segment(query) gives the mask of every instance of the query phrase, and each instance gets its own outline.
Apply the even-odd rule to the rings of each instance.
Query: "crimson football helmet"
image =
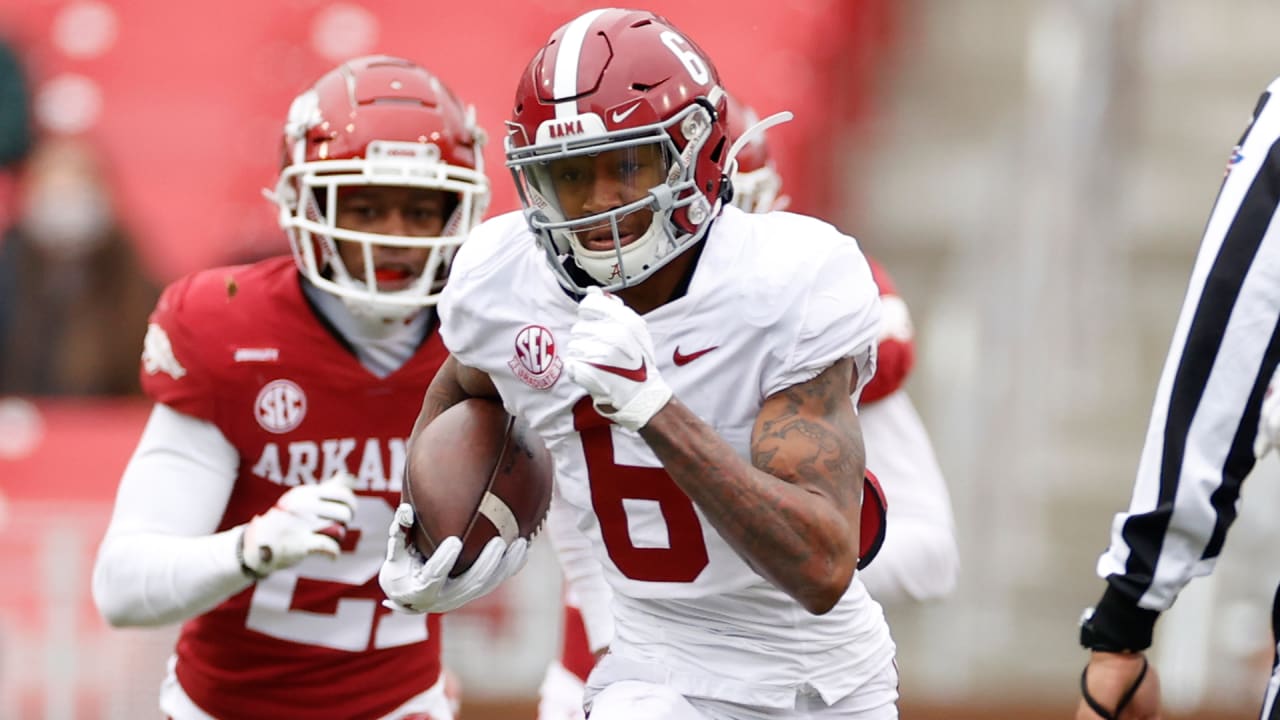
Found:
[[[340,296],[357,315],[386,319],[404,318],[437,301],[454,252],[486,210],[490,193],[482,162],[483,131],[476,126],[474,109],[465,105],[434,75],[409,60],[388,56],[369,56],[350,60],[326,74],[292,102],[284,129],[282,169],[274,192],[266,193],[279,208],[279,222],[288,234],[297,266],[316,286]],[[340,190],[355,186],[403,186],[440,190],[457,197],[446,205],[446,223],[440,237],[425,237],[359,232],[338,227],[335,221]],[[422,273],[407,287],[393,291],[379,291],[372,254],[375,245],[432,249]],[[359,243],[365,260],[361,278],[349,273],[337,250],[337,242]]]
[[[763,131],[753,132],[746,137],[747,132],[762,124],[754,109],[742,103],[731,93],[727,97],[726,121],[729,133],[738,148],[735,157],[736,163],[730,168],[733,193],[732,203],[747,212],[765,212],[784,209],[788,203],[788,198],[779,195],[783,181],[772,160],[768,144]],[[745,142],[738,146],[736,141],[746,136]]]
[[[728,140],[724,119],[725,95],[712,62],[700,48],[664,18],[648,11],[601,9],[584,14],[555,31],[530,62],[519,83],[505,145],[507,165],[513,173],[530,228],[538,238],[560,283],[572,292],[585,292],[584,284],[598,283],[610,291],[637,284],[702,238],[730,193],[725,168]],[[633,173],[632,168],[656,156],[661,164],[658,183],[638,190],[643,198],[583,216],[563,206],[561,195],[569,179],[556,162],[597,157],[615,150],[630,152],[642,160],[620,160],[619,174]],[[643,230],[619,230],[631,223],[626,216],[644,209],[653,211],[653,221]],[[582,239],[591,234],[612,233],[612,248],[593,241],[589,249]],[[565,267],[570,258],[594,283]],[[627,234],[635,238],[624,245]]]

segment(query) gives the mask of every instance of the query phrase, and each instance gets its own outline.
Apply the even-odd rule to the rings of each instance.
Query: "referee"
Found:
[[[1194,577],[1211,573],[1235,514],[1241,485],[1259,455],[1280,443],[1280,403],[1268,403],[1259,425],[1270,380],[1280,400],[1280,379],[1272,380],[1280,355],[1280,222],[1276,221],[1280,189],[1280,77],[1261,96],[1250,125],[1232,153],[1227,174],[1211,213],[1159,383],[1128,511],[1115,516],[1109,547],[1098,561],[1097,572],[1108,584],[1096,607],[1085,612],[1080,627],[1081,644],[1092,652],[1082,677],[1076,720],[1155,718],[1161,710],[1158,676],[1145,657],[1159,613],[1170,607],[1180,590]],[[1280,706],[1276,700],[1280,672],[1273,670],[1261,718],[1280,720]],[[1280,592],[1273,610],[1273,631],[1280,635]]]

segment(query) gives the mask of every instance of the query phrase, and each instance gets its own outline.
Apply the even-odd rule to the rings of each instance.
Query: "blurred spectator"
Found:
[[[0,37],[0,243],[12,221],[14,192],[18,164],[29,152],[32,140],[30,104],[31,97],[24,69],[15,50],[4,39]],[[0,299],[12,298],[15,279],[12,269],[0,263]],[[0,302],[0,339],[6,338],[15,311],[11,303]]]
[[[37,144],[22,175],[18,192],[17,216],[0,244],[0,305],[8,309],[9,321],[0,327],[0,394],[59,395],[121,395],[139,392],[137,365],[148,313],[159,291],[145,275],[117,215],[98,152],[83,138],[52,137]]]
[[[27,155],[32,145],[32,132],[30,120],[30,95],[24,68],[12,46],[0,38],[0,173],[13,167]]]

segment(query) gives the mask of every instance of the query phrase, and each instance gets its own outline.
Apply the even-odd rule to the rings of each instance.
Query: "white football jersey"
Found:
[[[558,488],[593,547],[615,596],[616,634],[607,663],[616,674],[668,684],[689,695],[789,708],[807,685],[830,701],[846,696],[891,662],[894,648],[881,610],[856,578],[843,600],[832,611],[817,617],[750,569],[667,474],[639,434],[611,424],[595,412],[589,395],[563,373],[562,347],[577,316],[577,301],[560,287],[520,212],[492,218],[475,230],[457,255],[439,308],[443,341],[461,363],[490,374],[509,412],[523,416],[541,435],[554,458]],[[749,215],[730,206],[712,226],[686,295],[644,315],[653,339],[658,369],[679,399],[749,461],[750,434],[765,397],[812,378],[838,360],[852,356],[863,381],[873,373],[879,318],[878,290],[856,242],[820,220],[784,213]]]

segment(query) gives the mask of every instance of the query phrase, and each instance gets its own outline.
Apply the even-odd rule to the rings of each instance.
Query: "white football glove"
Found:
[[[569,378],[589,392],[599,413],[619,425],[632,430],[640,430],[672,398],[672,391],[659,374],[652,340],[645,321],[615,296],[605,294],[593,286],[579,304],[578,320],[572,328],[566,349],[565,367]]]
[[[457,578],[450,578],[449,574],[462,548],[461,539],[452,535],[441,542],[429,558],[424,558],[409,538],[415,521],[413,507],[403,502],[397,510],[389,531],[387,555],[379,573],[379,583],[388,598],[383,604],[396,611],[415,614],[448,612],[490,592],[522,568],[527,558],[528,541],[520,537],[509,544],[497,536],[488,542],[470,568]]]
[[[335,559],[340,552],[339,541],[354,517],[357,499],[353,491],[355,479],[347,473],[338,473],[319,484],[294,487],[282,495],[273,507],[249,520],[242,534],[240,552],[243,567],[260,579],[277,570],[295,565],[311,554],[323,554]]]
[[[1280,447],[1280,366],[1277,366],[1269,382],[1261,408],[1258,429],[1253,446],[1255,457],[1260,458],[1272,449]]]

